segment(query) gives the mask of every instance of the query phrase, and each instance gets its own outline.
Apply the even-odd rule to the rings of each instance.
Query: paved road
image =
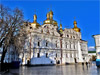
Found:
[[[93,64],[89,67],[85,66],[87,65],[81,66],[83,65],[79,65],[75,64],[77,65],[73,65],[59,66],[44,66],[30,67],[26,67],[24,66],[19,68],[21,69],[18,69],[10,70],[10,73],[3,74],[6,75],[100,75],[100,68],[98,68],[94,65],[96,64]]]

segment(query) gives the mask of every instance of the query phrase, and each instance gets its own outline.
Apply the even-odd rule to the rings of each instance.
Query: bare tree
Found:
[[[24,53],[24,48],[27,37],[28,39],[27,35],[26,26],[27,28],[26,24],[26,22],[23,26],[22,25],[18,34],[15,38],[14,42],[14,46],[15,46],[18,53],[18,54],[23,53]]]
[[[11,44],[14,45],[15,44],[15,40],[17,40],[19,32],[19,31],[23,25],[24,19],[23,18],[23,14],[22,10],[21,10],[17,8],[16,8],[13,10],[12,10],[9,8],[2,5],[0,5],[0,15],[1,13],[0,18],[0,47],[4,48],[3,49],[2,55],[1,58],[1,65],[3,63],[5,56],[5,55],[7,51],[7,47],[11,45]]]

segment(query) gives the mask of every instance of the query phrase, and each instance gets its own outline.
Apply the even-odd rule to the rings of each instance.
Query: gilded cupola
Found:
[[[52,24],[52,20],[50,20],[50,13],[48,11],[47,16],[47,18],[44,22],[44,24]]]
[[[62,34],[63,33],[62,24],[60,22],[60,28],[59,32]]]
[[[53,20],[53,13],[51,9],[50,14],[50,20]]]
[[[34,20],[32,24],[31,22],[31,26],[34,28],[38,28],[40,25],[41,24],[37,23],[37,18],[36,14],[33,16]]]
[[[80,32],[80,28],[77,27],[77,22],[75,20],[74,22],[73,25],[74,23],[74,28],[73,28],[76,32]]]
[[[56,26],[59,24],[54,20],[53,19],[53,13],[51,9],[51,11],[47,13],[47,18],[44,22],[44,24],[52,24]]]

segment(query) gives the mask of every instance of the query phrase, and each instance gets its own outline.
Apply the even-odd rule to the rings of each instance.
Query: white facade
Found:
[[[30,61],[32,65],[36,65],[51,64],[57,64],[57,63],[61,64],[74,63],[78,62],[79,63],[87,61],[88,54],[87,43],[86,41],[81,40],[81,32],[78,32],[73,29],[69,29],[65,28],[64,31],[63,29],[61,34],[58,28],[58,27],[57,23],[56,26],[53,22],[56,22],[52,19],[53,20],[48,20],[49,17],[47,12],[47,20],[45,20],[43,25],[36,27],[37,26],[37,22],[36,21],[37,17],[35,18],[34,16],[34,22],[29,24],[30,25],[26,26],[26,31],[30,31],[30,33],[26,35],[29,37],[26,39],[25,48],[26,51],[29,51],[29,53],[24,53],[24,57],[22,58],[21,54],[20,57],[22,60],[23,58],[23,64],[27,64],[28,59]],[[53,16],[52,14],[51,19]],[[50,21],[52,21],[52,22],[51,24]],[[31,57],[31,61],[30,59]]]
[[[97,59],[100,59],[100,35],[95,35],[93,36],[95,39],[95,45],[97,57]]]
[[[71,29],[65,28],[63,31],[61,23],[60,25],[60,30],[57,23],[54,19],[53,21],[53,13],[51,10],[48,14],[47,12],[47,18],[44,22],[43,25],[39,25],[36,20],[37,20],[37,16],[35,14],[34,17],[34,22],[32,23],[27,23],[29,24],[24,26],[26,26],[24,30],[26,31],[27,37],[25,40],[26,41],[24,45],[24,50],[23,50],[24,52],[19,54],[20,61],[21,61],[23,65],[27,64],[28,62],[29,60],[31,65],[37,65],[54,64],[62,64],[73,63],[77,63],[86,62],[87,60],[88,54],[87,41],[82,40],[81,35],[80,29],[77,27],[77,23],[78,22],[74,21],[74,28],[69,28]]]

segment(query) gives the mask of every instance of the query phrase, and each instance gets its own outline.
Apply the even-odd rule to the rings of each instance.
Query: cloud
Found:
[[[89,46],[88,49],[88,51],[95,51],[95,47],[93,46]]]

